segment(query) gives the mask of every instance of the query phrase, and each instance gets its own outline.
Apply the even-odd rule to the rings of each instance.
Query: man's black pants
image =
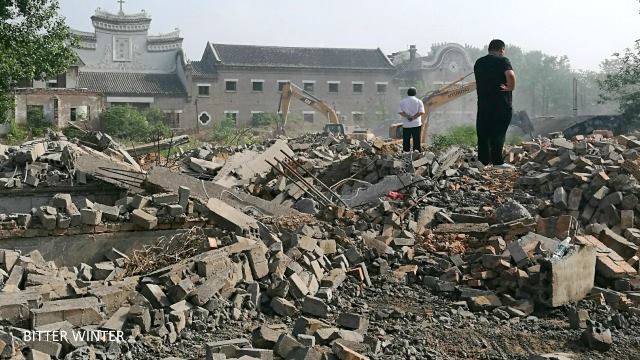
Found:
[[[491,164],[496,165],[500,165],[504,163],[503,154],[502,154],[507,130],[511,121],[512,111],[511,107],[502,106],[480,107],[479,105],[477,116],[476,126],[478,142],[478,159],[482,164],[487,165]]]
[[[402,128],[403,138],[403,151],[406,152],[410,151],[410,139],[413,138],[413,150],[421,151],[421,126],[410,128]]]

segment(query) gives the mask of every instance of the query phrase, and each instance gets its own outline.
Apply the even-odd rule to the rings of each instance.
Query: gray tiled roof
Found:
[[[186,96],[186,92],[181,82],[176,74],[154,74],[132,73],[96,72],[79,72],[79,87],[108,94],[115,94],[130,95],[137,94]]]
[[[392,70],[394,67],[380,49],[319,48],[299,47],[282,47],[220,44],[211,44],[218,58],[223,65],[240,66],[275,67],[350,69],[363,69]]]
[[[198,76],[209,76],[214,74],[215,73],[215,69],[211,66],[204,62],[200,61],[193,61],[189,62],[191,63],[193,70],[193,75]]]

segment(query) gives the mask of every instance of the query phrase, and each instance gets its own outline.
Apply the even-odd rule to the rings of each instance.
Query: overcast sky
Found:
[[[632,45],[640,36],[640,5],[637,0],[612,0],[606,1],[584,0],[462,0],[455,1],[415,0],[394,1],[385,0],[176,0],[125,0],[124,9],[127,14],[145,9],[152,17],[151,33],[169,32],[178,27],[184,40],[183,46],[189,59],[199,59],[207,42],[288,46],[373,48],[379,47],[386,53],[407,49],[410,44],[416,44],[421,55],[426,55],[431,44],[441,42],[454,42],[482,47],[492,38],[499,38],[528,50],[539,50],[552,55],[568,55],[574,68],[597,70],[600,62],[614,53]],[[86,31],[92,31],[90,17],[98,6],[116,13],[120,5],[114,0],[60,0],[61,12],[71,27]]]

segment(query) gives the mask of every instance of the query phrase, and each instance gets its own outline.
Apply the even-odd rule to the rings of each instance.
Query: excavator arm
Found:
[[[329,104],[307,92],[290,82],[288,82],[283,85],[279,108],[279,112],[282,120],[277,132],[281,134],[285,133],[284,131],[292,98],[295,98],[299,100],[319,112],[328,119],[330,124],[338,124],[339,122],[338,117],[334,109]]]
[[[422,121],[421,136],[422,142],[425,142],[429,123],[429,116],[433,110],[448,103],[472,92],[476,90],[476,82],[471,82],[460,85],[455,85],[463,79],[463,77],[455,82],[444,87],[424,97],[422,100],[424,104],[425,113],[422,117]]]
[[[421,141],[425,143],[429,122],[429,117],[432,111],[437,108],[472,92],[476,90],[476,82],[463,83],[464,79],[473,74],[474,73],[470,73],[441,88],[434,91],[426,95],[422,99],[424,106],[425,112],[422,116]],[[399,130],[402,126],[402,123],[392,124],[389,129],[390,137],[396,139],[401,138]]]

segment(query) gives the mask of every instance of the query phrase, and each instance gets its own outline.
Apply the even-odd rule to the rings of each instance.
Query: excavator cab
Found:
[[[345,128],[343,124],[339,123],[327,123],[324,127],[324,133],[328,135],[331,134],[335,135],[344,136],[346,132],[345,133]]]
[[[403,133],[403,128],[402,123],[393,123],[389,128],[389,138],[394,139],[402,139]]]

